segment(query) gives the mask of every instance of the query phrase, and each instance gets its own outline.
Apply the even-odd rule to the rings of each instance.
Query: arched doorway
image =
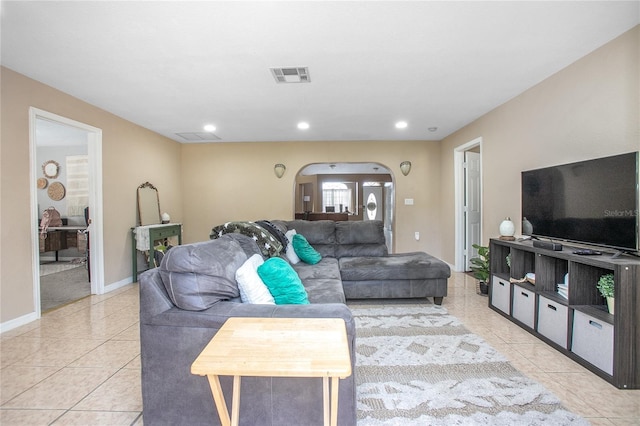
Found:
[[[375,191],[375,219],[383,220],[387,244],[389,252],[393,252],[393,235],[395,211],[395,196],[394,177],[389,168],[379,163],[359,163],[335,162],[333,163],[315,163],[306,165],[299,170],[295,179],[294,200],[294,215],[296,219],[317,220],[325,219],[334,220],[369,220],[367,205],[369,194]]]

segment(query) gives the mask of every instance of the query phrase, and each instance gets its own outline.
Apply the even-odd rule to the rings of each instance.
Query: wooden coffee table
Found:
[[[208,344],[191,366],[191,374],[207,376],[222,425],[238,425],[240,388],[241,376],[294,377],[323,377],[323,402],[324,424],[335,426],[337,422],[339,380],[351,375],[351,362],[344,320],[336,318],[229,318]],[[230,419],[219,379],[220,375],[233,376],[232,414]]]

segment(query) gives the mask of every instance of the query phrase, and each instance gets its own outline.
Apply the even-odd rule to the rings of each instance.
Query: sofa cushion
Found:
[[[207,309],[220,300],[227,300],[239,296],[239,290],[235,278],[235,272],[248,258],[239,243],[231,238],[220,238],[215,240],[192,244],[175,246],[166,253],[159,268],[163,283],[172,302],[181,309],[197,311]]]
[[[302,261],[309,264],[315,264],[319,262],[323,257],[312,247],[304,236],[300,234],[295,234],[293,237],[292,242],[295,252]]]
[[[335,222],[330,220],[311,221],[299,220],[295,220],[286,222],[287,228],[296,230],[298,234],[304,235],[308,242],[319,252],[322,257],[335,257],[335,245],[336,241],[335,234]]]
[[[370,221],[355,221],[335,222],[336,243],[340,244],[385,244],[385,239],[383,222],[379,220],[374,220]]]
[[[302,262],[292,266],[302,281],[307,293],[310,303],[346,303],[337,259],[329,257],[325,257],[319,263],[312,265]]]
[[[292,266],[305,285],[307,281],[317,279],[326,279],[341,280],[341,277],[338,263],[338,259],[332,258],[322,258],[322,260],[316,264],[313,265],[302,262]]]
[[[257,268],[265,262],[260,254],[255,254],[248,259],[244,263],[236,272],[235,277],[238,284],[241,299],[243,303],[264,304],[275,304],[274,298],[258,274]]]
[[[257,269],[258,274],[269,290],[277,305],[286,304],[309,304],[309,302],[306,291],[302,283],[295,270],[283,258],[269,258],[261,265]]]
[[[353,257],[374,256],[376,257],[389,255],[385,239],[383,221],[375,220],[377,221],[362,221],[336,222],[336,241],[335,254],[337,258],[348,257]]]
[[[214,227],[210,234],[210,239],[215,239],[230,233],[237,233],[248,236],[256,242],[264,257],[271,257],[278,256],[283,249],[283,247],[279,240],[276,238],[268,231],[261,226],[253,222],[248,222],[230,222]]]
[[[432,256],[422,252],[414,252],[416,253],[393,254],[383,257],[347,257],[339,259],[339,263],[342,280],[347,281],[388,280],[395,280],[399,279],[406,280],[440,278],[448,278],[450,275],[450,268],[446,263]]]

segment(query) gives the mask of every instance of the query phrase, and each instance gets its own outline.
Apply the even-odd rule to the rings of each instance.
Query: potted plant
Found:
[[[488,294],[490,270],[490,256],[489,247],[473,244],[473,248],[477,249],[478,256],[470,259],[471,269],[474,273],[474,277],[479,281],[480,290],[482,294]]]
[[[607,273],[609,274],[602,275],[598,281],[597,287],[600,292],[602,296],[606,298],[608,310],[610,314],[614,314],[614,275],[611,273]]]

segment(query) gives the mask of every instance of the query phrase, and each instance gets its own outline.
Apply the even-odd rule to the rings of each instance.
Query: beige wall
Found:
[[[425,141],[403,141],[347,142],[334,141],[328,142],[220,143],[211,144],[185,145],[182,149],[185,228],[185,239],[190,242],[206,240],[213,226],[232,220],[293,219],[295,178],[299,170],[313,162],[377,162],[386,166],[394,173],[396,181],[396,212],[395,229],[396,251],[425,250],[438,256],[440,252],[439,202],[440,196],[440,147],[438,143]],[[283,178],[277,180],[272,167],[277,163],[286,164],[287,170]],[[399,164],[404,160],[410,160],[413,166],[410,174],[405,177],[400,173]],[[415,205],[404,206],[404,198],[413,198]],[[417,241],[413,238],[415,230],[421,232],[421,240]]]
[[[34,107],[102,129],[104,240],[105,286],[131,278],[131,262],[129,229],[136,224],[136,188],[141,182],[150,181],[159,188],[162,209],[170,212],[175,221],[182,220],[182,203],[180,191],[180,144],[170,140],[54,89],[5,68],[1,68],[1,152],[0,222],[2,236],[0,250],[0,324],[35,312],[33,290],[32,255],[30,201],[29,109]]]
[[[454,182],[453,163],[454,149],[479,137],[483,137],[482,156],[483,178],[483,235],[486,244],[489,238],[498,236],[499,222],[509,215],[516,224],[516,233],[521,232],[520,197],[520,174],[523,170],[640,150],[639,107],[640,98],[639,71],[640,26],[628,32],[470,124],[442,141],[442,209],[441,213],[443,233],[442,252],[445,261],[454,262]]]

